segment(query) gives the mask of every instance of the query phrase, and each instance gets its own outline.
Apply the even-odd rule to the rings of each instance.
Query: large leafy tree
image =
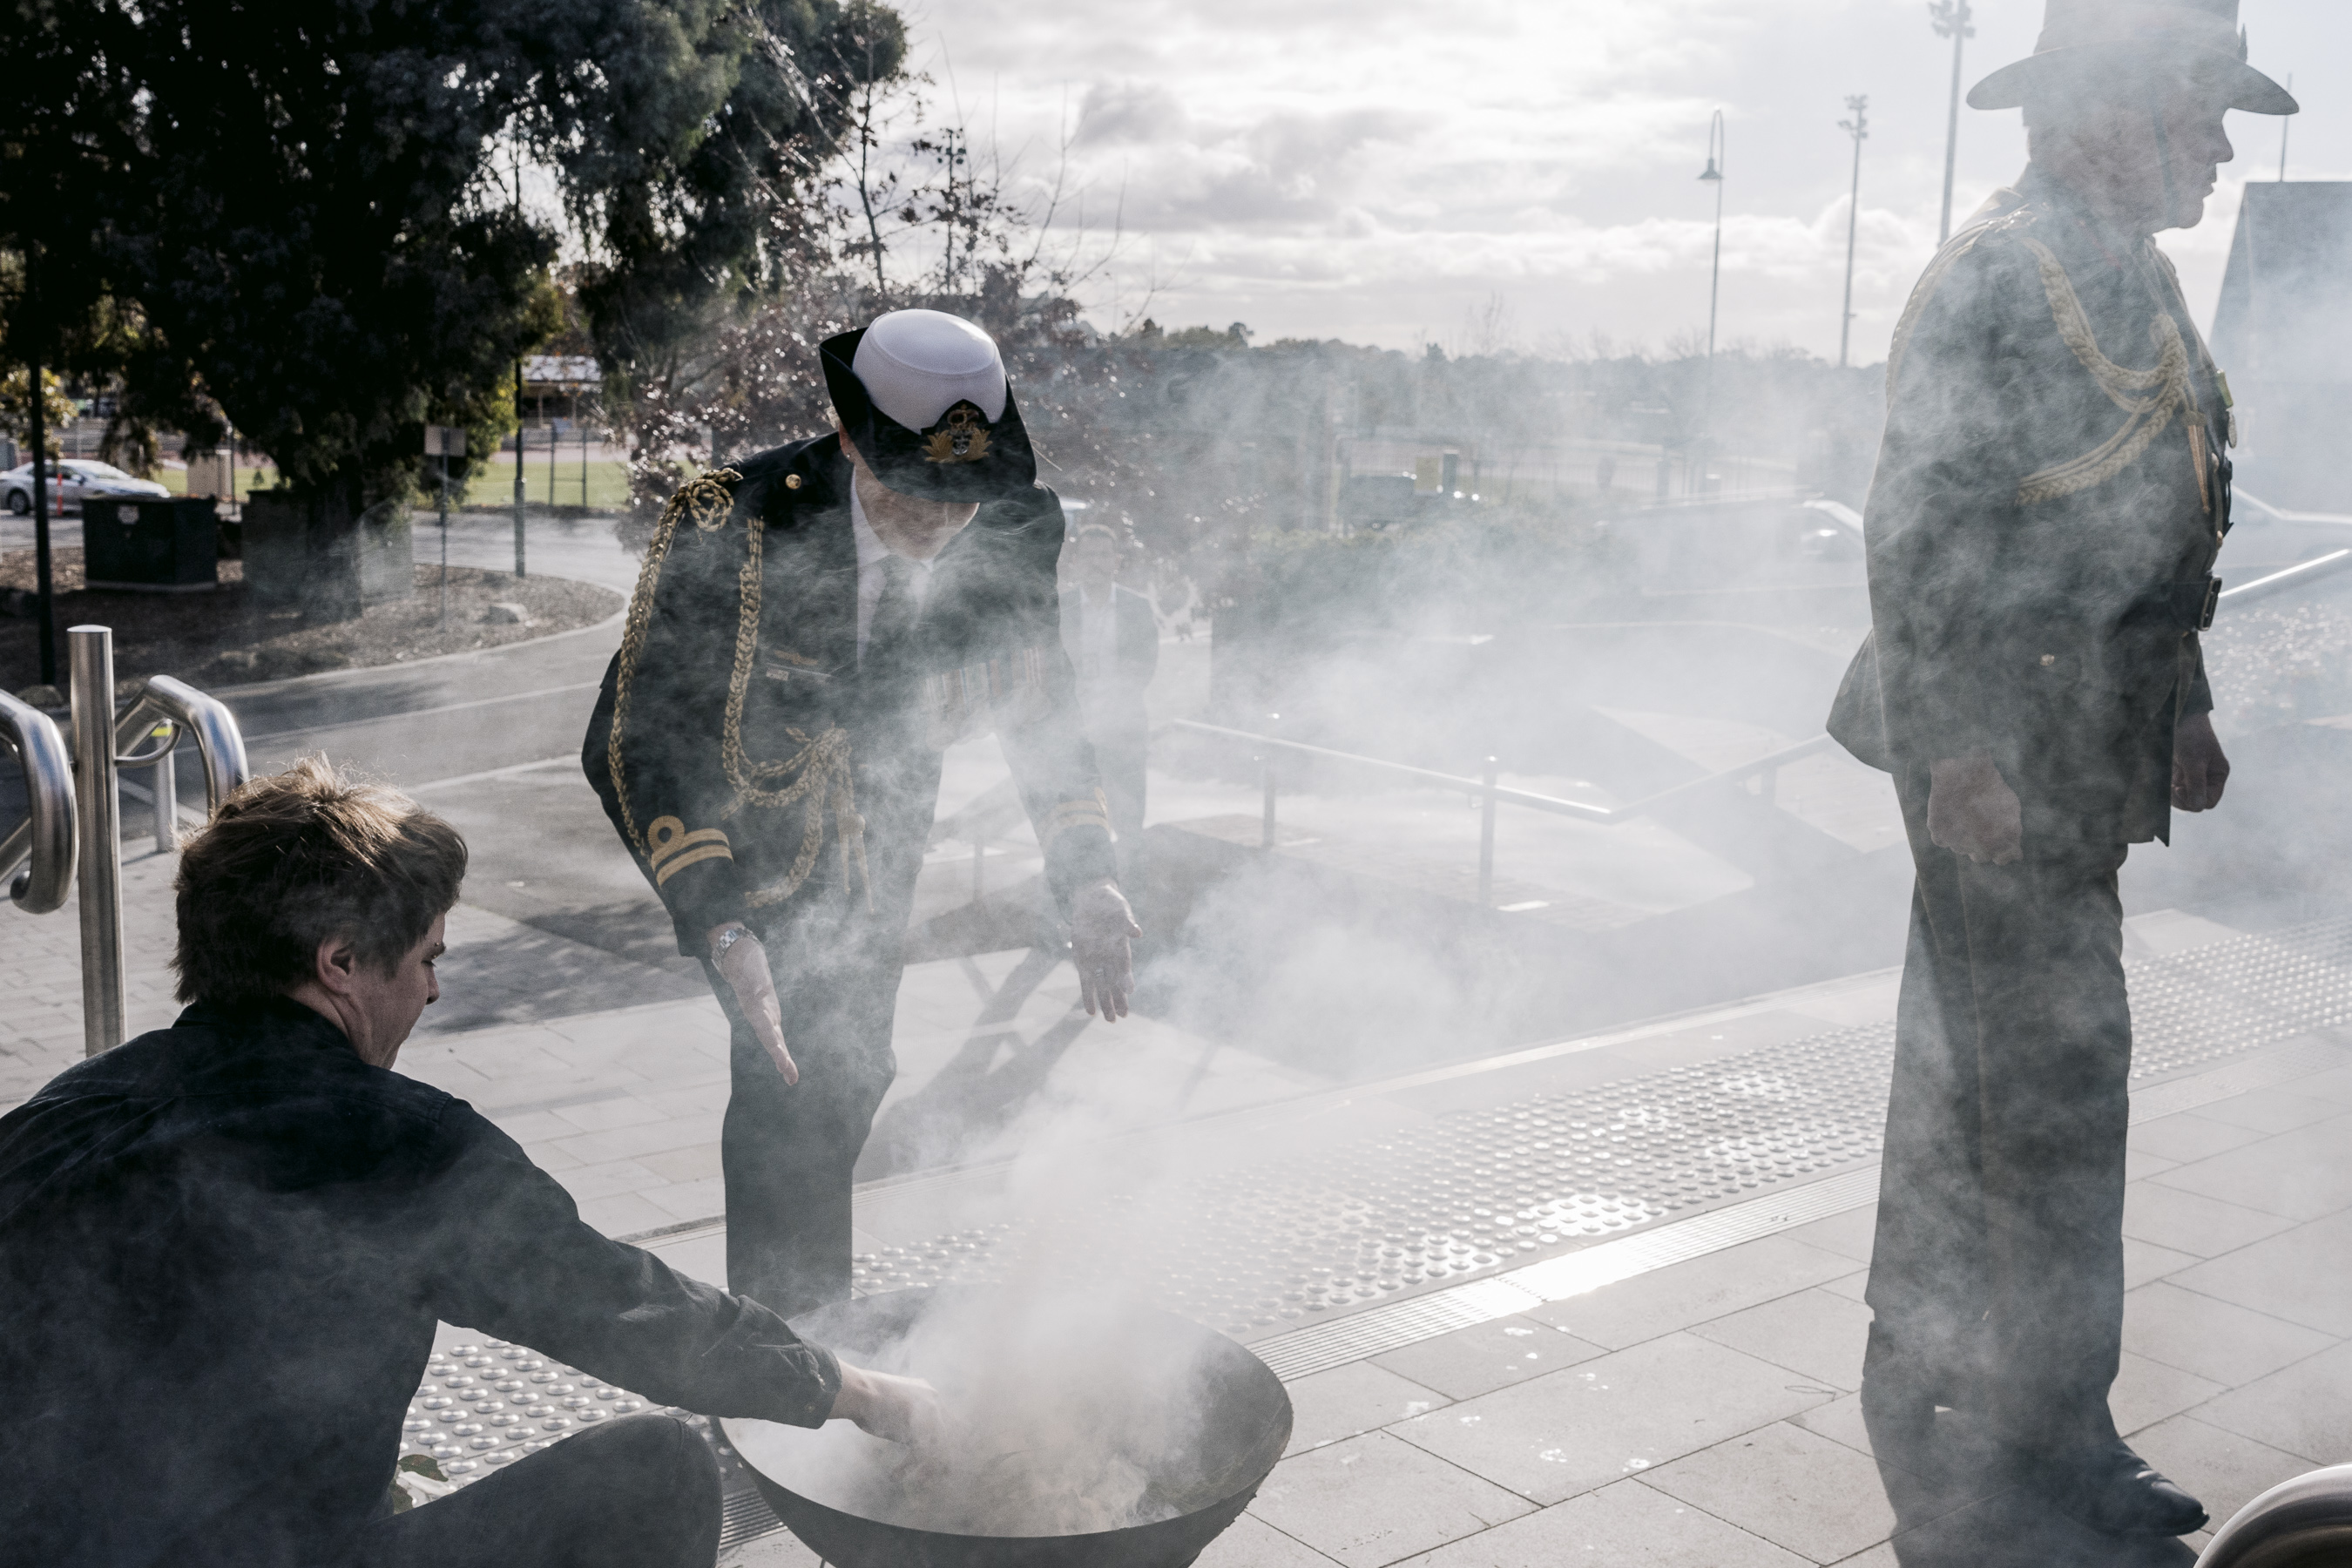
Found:
[[[35,286],[0,296],[11,358],[92,318],[109,297],[137,310],[141,351],[120,361],[148,405],[200,415],[196,388],[270,455],[291,485],[360,499],[404,485],[424,421],[472,422],[548,321],[544,278],[559,247],[551,216],[517,203],[511,182],[519,163],[551,171],[619,297],[643,274],[656,297],[689,305],[751,265],[776,211],[796,198],[796,174],[837,132],[836,96],[813,89],[807,64],[846,55],[849,18],[833,0],[323,0],[303,7],[224,0],[5,0],[18,112],[0,132],[0,246],[31,260]]]

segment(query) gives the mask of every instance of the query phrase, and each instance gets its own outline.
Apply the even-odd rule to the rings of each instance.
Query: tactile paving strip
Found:
[[[1161,1304],[1244,1339],[1267,1338],[1383,1300],[1399,1300],[1553,1258],[1696,1208],[1712,1206],[1877,1159],[1895,1034],[1891,1023],[1850,1027],[1604,1084],[1451,1115],[1336,1149],[1273,1159],[1138,1194],[1112,1194],[1062,1208],[1050,1238],[1013,1220],[858,1257],[855,1281],[861,1293],[940,1283],[986,1283],[1014,1268],[1083,1284],[1112,1257],[1146,1276],[1132,1281]],[[2136,1030],[2135,1079],[2152,1079],[2352,1019],[2352,918],[2223,942],[2128,966]],[[407,1429],[463,1482],[641,1400],[515,1347],[486,1342],[436,1359],[413,1406]]]

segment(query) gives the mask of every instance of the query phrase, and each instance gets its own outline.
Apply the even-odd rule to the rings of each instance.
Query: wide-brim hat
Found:
[[[867,327],[824,340],[819,353],[827,388],[843,428],[879,482],[900,494],[940,501],[979,502],[1017,497],[1035,485],[1035,460],[1028,436],[993,344],[973,325],[939,311],[891,311]],[[985,345],[984,358],[956,363],[956,351]],[[886,402],[915,424],[895,417],[882,404]],[[944,360],[925,352],[942,347],[949,352]],[[869,386],[859,368],[880,384]]]
[[[2017,108],[2034,99],[2130,74],[2171,72],[2218,89],[2227,108],[2279,116],[2299,112],[2298,101],[2279,84],[2246,63],[2246,36],[2238,24],[2239,0],[2048,0],[2045,21],[2032,55],[1991,72],[1969,91],[1967,101],[1977,110]]]

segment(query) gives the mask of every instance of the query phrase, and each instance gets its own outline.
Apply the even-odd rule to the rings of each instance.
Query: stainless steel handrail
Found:
[[[0,841],[0,880],[8,881],[12,901],[26,913],[42,914],[60,909],[71,891],[77,850],[75,795],[70,755],[61,733],[46,713],[0,691],[0,736],[24,768],[29,810],[27,819]],[[30,869],[17,874],[28,858]]]
[[[2221,603],[2240,603],[2298,586],[2352,567],[2352,547],[2347,547],[2294,565],[2245,584],[2224,588],[2218,596]]]
[[[2274,1487],[2250,1501],[2216,1531],[2196,1561],[2197,1568],[2317,1568],[2352,1559],[2352,1464],[2313,1470]]]
[[[1608,826],[1621,825],[1694,795],[1776,770],[1825,750],[1835,742],[1826,733],[1747,763],[1614,806],[1605,806],[1501,786],[1496,782],[1496,760],[1487,758],[1483,777],[1472,778],[1193,721],[1178,720],[1166,727],[1249,744],[1256,749],[1264,792],[1262,847],[1271,848],[1276,841],[1277,779],[1271,754],[1280,752],[1373,771],[1435,787],[1465,792],[1480,802],[1482,810],[1479,893],[1480,904],[1491,902],[1496,804],[1508,804]]]
[[[110,627],[85,625],[68,628],[71,727],[79,837],[79,902],[86,1056],[95,1056],[122,1042],[126,1027],[127,1004],[123,973],[119,800],[116,777],[114,683]]]
[[[118,767],[167,767],[181,733],[194,739],[205,771],[207,816],[249,777],[249,764],[241,732],[229,709],[217,700],[170,676],[150,676],[138,700],[117,722],[114,743],[118,748],[152,733],[158,720],[172,726],[173,735],[153,752],[116,755]],[[166,792],[158,789],[159,813]]]
[[[85,625],[69,628],[73,796],[79,840],[79,877],[86,1055],[95,1056],[122,1042],[127,1024],[121,902],[119,772],[123,766],[153,768],[157,847],[163,850],[176,844],[174,750],[183,732],[194,738],[205,769],[208,808],[215,809],[248,776],[249,767],[240,731],[226,705],[169,676],[150,677],[126,711],[117,716],[110,627]],[[118,749],[143,739],[159,742],[150,750],[125,753]]]

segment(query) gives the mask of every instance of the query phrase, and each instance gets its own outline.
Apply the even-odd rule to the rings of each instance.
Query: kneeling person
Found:
[[[859,1370],[797,1337],[767,1308],[688,1278],[584,1225],[566,1192],[465,1102],[390,1069],[418,1014],[439,994],[434,966],[467,860],[457,832],[401,795],[349,783],[315,760],[245,786],[185,852],[177,880],[179,1020],[66,1071],[0,1122],[0,1563],[191,1565],[712,1563],[720,1528],[719,1482],[709,1447],[674,1416],[634,1415],[561,1442],[426,1508],[392,1516],[383,1506],[405,1413],[442,1320],[526,1344],[613,1383],[689,1409],[814,1426],[835,1415],[902,1440],[932,1416],[928,1386]]]

